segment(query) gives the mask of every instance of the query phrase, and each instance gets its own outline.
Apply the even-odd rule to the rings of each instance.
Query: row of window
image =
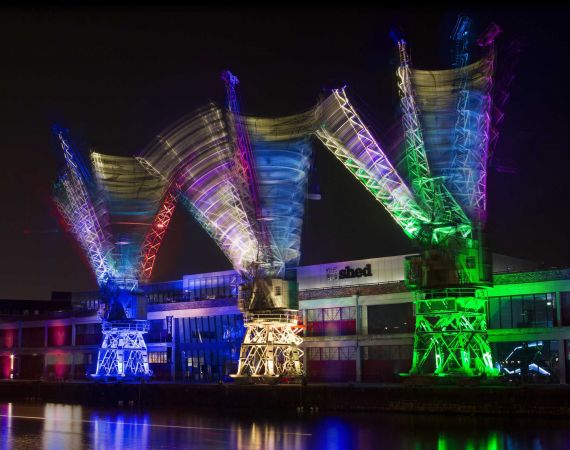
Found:
[[[367,346],[361,347],[361,356],[363,360],[410,360],[412,357],[413,349],[413,345],[385,345],[383,346]],[[308,359],[313,361],[332,360],[356,360],[356,347],[308,347]]]
[[[363,360],[371,360],[375,361],[382,360],[409,360],[412,358],[413,350],[413,345],[385,345],[383,346],[364,346],[361,350]]]
[[[225,379],[231,374],[236,372],[237,368],[237,362],[239,355],[239,346],[209,349],[189,349],[183,351],[183,359],[185,356],[186,367],[184,371],[184,378],[191,381],[216,381]]]
[[[151,352],[148,352],[148,363],[164,364],[169,362],[168,359],[168,355],[166,351],[155,351]]]
[[[356,360],[356,347],[311,347],[306,350],[308,350],[308,359],[313,361],[336,360]]]
[[[346,320],[356,320],[356,308],[351,306],[352,307],[337,307],[317,309],[310,309],[306,310],[307,322],[335,321]]]
[[[556,320],[556,297],[555,293],[497,297],[493,297],[489,298],[489,328],[493,329],[516,328],[527,328],[538,327],[551,328],[557,325]]]
[[[489,329],[522,328],[550,328],[557,326],[556,313],[556,293],[545,293],[514,296],[494,297],[489,298]],[[404,303],[381,305],[371,305],[367,307],[367,320],[368,334],[383,334],[414,333],[415,320],[412,302]],[[356,307],[335,307],[333,308],[311,309],[306,310],[307,329],[306,336],[320,336],[351,335],[356,333],[355,321],[351,327],[343,326],[343,321],[356,320]],[[561,292],[560,297],[561,301],[562,325],[570,325],[570,292]]]
[[[222,298],[237,297],[238,293],[238,286],[240,281],[237,274],[231,274],[229,275],[224,275],[205,277],[185,280],[184,293],[187,298],[199,300]]]
[[[183,318],[175,319],[178,321],[177,325],[179,342],[184,343],[204,344],[210,342],[230,342],[241,341],[245,331],[243,324],[243,318],[241,314],[234,314],[232,315],[208,316],[203,317]]]

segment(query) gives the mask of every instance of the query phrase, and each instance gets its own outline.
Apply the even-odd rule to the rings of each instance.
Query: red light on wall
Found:
[[[16,340],[17,334],[17,330],[15,329],[3,329],[5,330],[0,330],[1,333],[0,344],[3,343],[3,347],[6,348],[11,348],[15,347]]]
[[[0,368],[1,378],[4,379],[10,379],[11,369],[11,360],[10,355],[2,355],[4,356],[0,356]]]
[[[55,353],[51,353],[47,355],[48,377],[54,377],[57,379],[62,379],[67,377],[70,372],[73,355],[72,353],[60,352]]]
[[[70,332],[71,334],[71,326],[66,326],[60,325],[62,326],[53,326],[49,327],[48,332],[48,346],[58,346],[71,345]]]

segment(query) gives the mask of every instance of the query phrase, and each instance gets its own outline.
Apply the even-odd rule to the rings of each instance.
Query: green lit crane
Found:
[[[393,34],[401,60],[397,70],[404,135],[405,177],[398,173],[350,103],[343,89],[337,90],[320,104],[320,125],[316,134],[323,143],[384,207],[403,229],[419,246],[419,254],[408,258],[406,262],[406,284],[414,291],[416,315],[413,362],[410,375],[496,376],[487,337],[487,309],[486,288],[492,284],[490,254],[485,244],[486,193],[485,188],[490,124],[491,92],[494,56],[493,41],[498,33],[498,27],[492,26],[479,41],[486,55],[480,60],[467,66],[470,19],[461,16],[452,36],[458,52],[453,70],[431,71],[412,70],[405,40],[399,35]]]

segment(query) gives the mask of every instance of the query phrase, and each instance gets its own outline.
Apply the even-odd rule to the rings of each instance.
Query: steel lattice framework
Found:
[[[303,376],[302,357],[304,353],[299,347],[303,340],[299,335],[302,328],[298,326],[299,320],[298,311],[282,310],[280,312],[265,314],[248,314],[245,321],[246,333],[241,348],[237,373],[237,377],[250,377],[254,379],[265,381],[281,377],[297,378]]]
[[[273,264],[277,265],[277,272],[283,265],[282,259],[275,260],[276,254],[271,249],[271,239],[266,223],[262,218],[262,212],[260,203],[258,182],[256,172],[255,161],[247,129],[241,114],[236,87],[239,83],[238,78],[229,71],[224,71],[221,76],[225,83],[228,107],[228,117],[230,133],[234,136],[233,140],[237,162],[235,167],[239,174],[235,178],[236,187],[240,190],[240,195],[248,216],[252,218],[252,222],[258,245],[256,261],[266,270],[273,271]]]
[[[142,249],[142,253],[140,273],[141,273],[141,281],[146,281],[150,280],[152,272],[160,246],[168,228],[171,219],[176,207],[178,195],[178,191],[177,186],[172,186],[166,193],[163,201],[155,218],[150,230],[147,234]]]
[[[109,257],[111,246],[108,233],[105,233],[99,217],[89,195],[82,171],[78,163],[78,159],[62,129],[53,129],[62,148],[65,160],[66,167],[57,184],[54,198],[57,206],[67,226],[72,232],[87,256],[99,284],[114,276],[114,269],[113,264]]]
[[[179,187],[179,194],[183,204],[214,240],[236,269],[241,272],[246,272],[251,261],[256,261],[258,246],[251,218],[240,194],[242,187],[235,180],[237,172],[236,161],[231,139],[222,111],[214,105],[210,105],[186,117],[164,131],[138,156],[138,160],[151,173],[159,174],[166,181],[176,180]]]
[[[476,291],[458,288],[416,293],[415,305],[416,309],[416,327],[414,339],[414,348],[412,374],[429,372],[438,375],[458,374],[468,376],[484,374],[492,375],[492,358],[487,336],[487,325],[486,320],[487,300],[484,296],[485,291],[480,290]]]
[[[332,151],[335,156],[366,188],[384,207],[410,238],[414,239],[422,237],[423,225],[429,222],[429,216],[420,206],[408,187],[387,158],[385,154],[364,124],[349,101],[344,89],[337,89],[320,105],[321,125],[316,131],[316,135],[327,148]]]
[[[56,128],[55,132],[63,150],[65,165],[63,172],[54,186],[54,199],[66,226],[71,230],[90,262],[101,290],[101,302],[106,307],[103,316],[103,341],[99,352],[96,372],[92,375],[97,378],[116,379],[149,377],[152,373],[149,368],[144,335],[148,330],[146,318],[146,302],[139,288],[139,280],[149,280],[160,244],[165,234],[176,203],[175,189],[166,189],[167,184],[162,179],[150,175],[134,158],[113,156],[91,152],[91,169],[80,163],[77,155],[71,148],[63,130]]]
[[[417,107],[412,85],[410,63],[404,39],[398,38],[397,42],[400,58],[400,65],[397,71],[399,81],[398,86],[401,96],[402,116],[405,138],[405,147],[404,152],[408,170],[408,176],[412,183],[412,189],[425,209],[429,212],[433,233],[430,239],[436,243],[450,233],[456,233],[456,226],[461,226],[461,230],[464,236],[470,235],[470,222],[461,208],[447,189],[440,178],[434,178],[430,170]]]
[[[436,118],[441,115],[450,117],[451,108],[456,104],[455,124],[452,129],[447,160],[436,153],[443,168],[442,174],[447,187],[470,218],[477,233],[443,247],[443,251],[455,260],[447,262],[450,271],[454,266],[464,274],[456,283],[472,289],[459,288],[442,290],[434,289],[431,282],[420,283],[423,289],[416,294],[416,325],[412,374],[433,373],[437,375],[495,375],[496,371],[492,365],[491,353],[487,338],[486,308],[487,302],[480,287],[485,285],[485,276],[473,276],[472,269],[484,264],[484,236],[481,232],[486,216],[486,173],[487,169],[491,103],[490,92],[494,58],[492,43],[496,34],[486,41],[491,47],[484,58],[471,66],[466,66],[469,58],[468,43],[470,19],[460,16],[452,36],[456,46],[454,69],[451,75],[430,73],[431,78],[442,88],[437,96],[423,87],[418,90],[429,94],[421,97],[427,115]],[[472,253],[471,267],[459,256],[467,251]],[[430,128],[430,133],[441,135],[442,129]],[[429,264],[433,253],[424,254],[424,259]],[[421,82],[423,74],[417,73],[416,80]],[[446,111],[442,103],[450,109]],[[454,90],[457,94],[449,95]]]
[[[453,157],[451,167],[448,173],[448,178],[452,187],[452,191],[471,216],[486,209],[486,197],[485,193],[486,179],[486,165],[488,157],[488,146],[490,123],[490,98],[489,94],[491,83],[488,83],[487,92],[469,89],[468,81],[468,73],[465,69],[469,58],[468,47],[468,42],[470,19],[461,17],[452,36],[456,43],[456,55],[454,67],[462,73],[458,78],[457,88],[458,92],[457,109],[457,117],[455,125],[452,151]],[[492,73],[492,67],[494,52],[490,52],[489,69]]]
[[[324,144],[385,208],[409,237],[419,244],[421,253],[407,262],[406,283],[415,290],[416,320],[412,374],[459,375],[468,376],[495,375],[487,336],[485,287],[491,283],[489,257],[485,245],[486,171],[489,141],[492,79],[494,63],[494,39],[498,33],[496,25],[490,27],[479,41],[486,55],[475,63],[468,65],[467,39],[470,19],[460,18],[453,36],[457,53],[453,69],[441,71],[412,70],[404,39],[394,35],[400,57],[400,65],[397,72],[404,132],[404,154],[407,170],[407,181],[398,174],[349,101],[344,90],[335,90],[319,107],[316,135]]]
[[[425,209],[432,211],[441,209],[440,205],[433,204],[441,198],[435,191],[435,183],[430,171],[415,99],[411,83],[411,72],[408,53],[406,47],[406,42],[402,39],[398,39],[397,44],[400,57],[400,65],[397,70],[398,86],[400,93],[405,135],[405,154],[409,176],[412,181],[412,189]]]
[[[99,351],[96,372],[96,377],[107,378],[113,378],[137,375],[142,376],[149,376],[153,372],[149,369],[147,348],[143,335],[149,331],[149,323],[145,320],[140,321],[118,322],[104,322],[102,330],[103,336],[103,341]]]
[[[256,319],[261,312],[270,313],[284,308],[283,294],[275,295],[274,282],[283,283],[286,267],[297,264],[300,254],[300,238],[309,169],[312,162],[312,149],[309,142],[314,126],[314,114],[312,110],[305,114],[304,128],[299,132],[298,122],[290,118],[268,119],[247,117],[241,114],[236,88],[239,80],[227,70],[223,75],[228,99],[228,108],[226,112],[211,104],[182,119],[161,133],[137,158],[148,173],[168,182],[176,179],[180,201],[217,244],[248,285],[243,291],[249,294],[241,296],[240,305],[246,317],[247,336],[258,335]],[[275,371],[271,376],[280,377],[285,369],[295,364],[276,362],[285,355],[292,358],[300,353],[298,346],[300,338],[293,330],[297,323],[276,321],[270,336],[277,334],[290,337],[290,350],[276,353]],[[267,376],[268,364],[250,366],[249,361],[257,360],[259,355],[272,355],[265,348],[270,341],[248,338],[250,343],[241,350],[252,353],[252,358],[244,357],[238,375]],[[260,345],[254,349],[252,342]]]

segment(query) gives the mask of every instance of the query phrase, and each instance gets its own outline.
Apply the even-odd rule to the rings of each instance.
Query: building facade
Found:
[[[404,283],[404,260],[406,255],[299,267],[297,271],[299,308],[303,316],[304,330],[304,363],[309,382],[400,382],[411,366],[415,318],[413,296]],[[237,368],[240,346],[244,334],[243,317],[237,306],[237,297],[240,278],[233,270],[186,276],[174,282],[147,284],[144,288],[148,298],[149,333],[145,336],[154,380],[204,382],[228,381]],[[508,379],[545,383],[566,383],[570,378],[568,365],[570,334],[570,269],[538,270],[529,262],[494,255],[494,287],[488,289],[488,325],[494,363]],[[52,308],[15,309],[0,301],[1,320],[0,325],[0,378],[65,380],[72,379],[81,380],[94,371],[101,338],[101,324],[97,314],[99,303],[97,292],[73,294],[71,305],[66,311],[59,303]]]

